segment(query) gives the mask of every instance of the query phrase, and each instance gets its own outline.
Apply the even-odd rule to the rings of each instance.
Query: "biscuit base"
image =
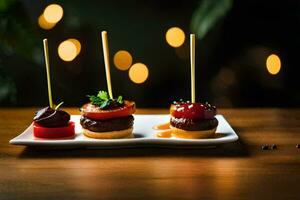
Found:
[[[94,132],[87,129],[83,129],[83,134],[88,137],[98,139],[112,139],[127,138],[131,138],[133,137],[132,133],[133,129],[131,126],[131,128],[117,131],[101,132]]]
[[[215,134],[216,128],[208,130],[194,131],[189,131],[181,129],[175,128],[177,127],[170,126],[172,130],[172,136],[174,137],[188,139],[200,139],[211,138],[215,137]]]

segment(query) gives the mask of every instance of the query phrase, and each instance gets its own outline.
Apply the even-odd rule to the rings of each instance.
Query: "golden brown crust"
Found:
[[[129,138],[133,137],[132,134],[133,129],[131,126],[131,128],[123,130],[116,131],[104,132],[95,132],[85,129],[83,129],[83,134],[88,137],[98,139],[114,139],[125,138]]]
[[[176,127],[171,126],[172,132],[172,136],[174,137],[188,139],[198,139],[213,138],[215,135],[216,128],[208,130],[196,131],[188,131],[176,128]]]

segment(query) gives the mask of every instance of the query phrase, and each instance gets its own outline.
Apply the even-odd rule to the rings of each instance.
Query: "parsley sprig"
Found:
[[[99,106],[99,108],[104,110],[107,109],[122,106],[124,103],[123,97],[119,95],[117,99],[111,99],[106,91],[99,91],[97,95],[88,95],[88,96],[90,100],[93,105]]]

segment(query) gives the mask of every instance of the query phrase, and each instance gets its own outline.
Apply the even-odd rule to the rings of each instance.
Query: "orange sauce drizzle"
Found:
[[[168,130],[164,131],[156,133],[156,137],[161,138],[171,138],[172,136],[172,130]]]
[[[169,122],[165,122],[167,123],[160,124],[153,127],[154,130],[165,130],[170,129],[170,123]]]
[[[167,123],[160,124],[153,127],[154,130],[158,130],[160,132],[156,133],[156,137],[161,138],[171,138],[172,136],[172,131],[170,127],[170,123],[169,122],[165,122]]]

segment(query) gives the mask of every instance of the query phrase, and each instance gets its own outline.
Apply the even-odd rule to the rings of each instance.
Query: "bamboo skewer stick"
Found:
[[[48,41],[49,40],[45,39],[43,41],[44,50],[44,54],[46,67],[47,78],[48,92],[49,104],[50,108],[54,108],[52,97],[51,82],[50,69],[49,56],[48,45]]]
[[[106,76],[108,92],[111,99],[113,99],[112,87],[111,82],[110,70],[109,55],[109,51],[108,42],[107,33],[106,31],[102,31],[101,36],[102,34],[102,41],[103,51],[105,66]]]
[[[190,54],[191,70],[191,102],[194,103],[195,103],[195,94],[196,96],[195,91],[195,34],[190,34]]]

